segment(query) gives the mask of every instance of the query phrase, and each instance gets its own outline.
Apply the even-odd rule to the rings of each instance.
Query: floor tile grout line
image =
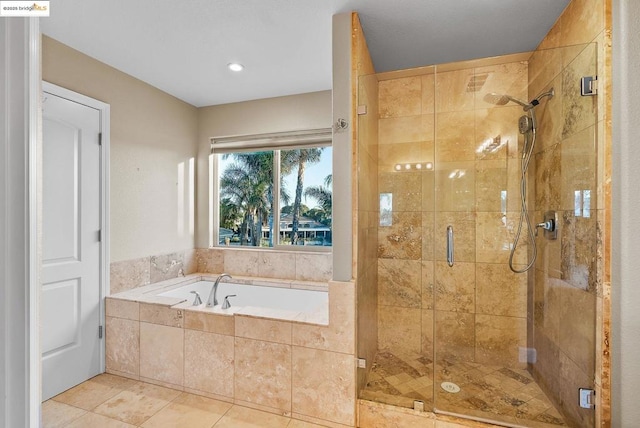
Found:
[[[232,404],[229,407],[223,414],[220,418],[220,419],[217,420],[212,427],[212,428],[216,426],[229,412],[235,405],[236,404],[230,403],[228,404]]]
[[[170,405],[173,401],[172,399],[171,401],[167,401],[165,405],[160,408],[150,416],[143,421],[142,422],[140,425],[141,426],[142,425],[155,416]],[[128,422],[123,421],[123,422],[128,423]],[[165,401],[167,400],[162,400]]]
[[[105,402],[115,397],[121,393],[127,391],[132,392],[131,389],[138,385],[145,384],[165,388],[165,387],[138,380],[133,380],[133,383],[126,388],[122,388],[118,387],[118,392],[112,397],[99,404],[91,410],[84,409],[65,403],[51,399],[50,400],[63,405],[72,407],[82,411],[82,414],[65,424],[66,427],[78,419],[90,413],[91,414],[101,417],[105,417],[117,421],[126,423],[133,426],[133,424],[107,415],[103,415],[94,411],[98,407]],[[166,402],[164,406],[163,406],[146,419],[141,422],[143,424],[166,408],[177,399],[184,394],[199,396],[199,395],[190,393],[183,391],[173,390],[179,394],[170,400],[161,400]],[[229,407],[214,424],[213,427],[217,424],[230,412],[232,408],[238,406],[231,403]],[[225,403],[224,401],[214,399],[209,397],[204,397],[206,398]],[[287,418],[289,421],[287,426],[291,423],[292,418]],[[172,390],[172,388],[166,388]]]
[[[76,409],[81,410],[87,412],[91,412],[91,410],[87,410],[74,405],[59,401],[55,400],[52,398],[40,404],[43,404],[47,402],[48,401],[53,401],[59,404],[61,404],[72,407]]]
[[[176,390],[159,385],[152,384],[147,382],[132,380],[132,384],[127,388],[117,387],[118,391],[114,396],[106,400],[91,410],[82,409],[72,405],[52,400],[58,404],[75,408],[83,412],[78,417],[66,422],[64,426],[68,426],[78,419],[84,417],[88,414],[94,415],[94,416],[128,424],[132,426],[136,426],[140,427],[162,411],[184,394],[196,396],[200,396],[198,394],[194,394],[184,391]],[[132,392],[131,389],[138,385],[149,385],[155,387],[163,388],[175,391],[178,395],[170,400],[158,399],[167,402],[151,415],[142,421],[141,425],[134,425],[129,422],[121,420],[119,418],[112,415],[107,415],[95,412],[94,410],[102,404],[107,401],[126,391]],[[215,423],[213,426],[217,424],[235,407],[250,409],[260,412],[264,412],[264,411],[230,403],[208,397],[203,397],[205,398],[224,403],[229,404],[229,406]],[[282,415],[287,420],[286,425],[287,427],[293,423],[293,418]],[[141,392],[140,391],[140,395],[147,395]]]
[[[66,426],[64,427],[68,426],[74,422],[88,413],[89,412],[84,409],[82,409],[75,406],[53,400],[54,401],[59,404],[67,405],[68,406],[84,411],[82,414],[72,419],[63,425]]]

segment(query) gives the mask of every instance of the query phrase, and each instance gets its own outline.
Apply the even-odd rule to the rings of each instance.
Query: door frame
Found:
[[[110,105],[101,101],[97,100],[46,81],[42,81],[42,94],[48,93],[98,110],[100,114],[100,131],[102,135],[100,157],[100,226],[101,230],[100,253],[100,273],[99,322],[103,329],[103,336],[100,342],[100,371],[105,372],[106,339],[105,334],[106,326],[105,311],[105,298],[108,294],[110,289],[109,279],[110,251],[109,191],[110,117]]]
[[[40,130],[40,43],[39,18],[15,18],[0,20],[0,69],[5,78],[0,79],[0,104],[9,111],[0,116],[0,240],[0,427],[21,426],[36,428],[40,426],[40,378],[39,305],[39,250],[41,242],[38,235],[39,205],[39,153],[41,139]]]

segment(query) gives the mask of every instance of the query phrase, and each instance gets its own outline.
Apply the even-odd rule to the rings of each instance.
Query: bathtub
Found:
[[[328,307],[328,293],[324,291],[307,290],[266,286],[249,285],[224,282],[220,282],[217,293],[218,305],[222,305],[226,295],[237,295],[229,298],[232,309],[252,307],[270,309],[280,311],[310,313],[325,311]],[[197,281],[156,295],[158,296],[182,299],[191,304],[196,296],[190,291],[198,292],[203,302],[201,306],[205,306],[213,285],[213,281]]]

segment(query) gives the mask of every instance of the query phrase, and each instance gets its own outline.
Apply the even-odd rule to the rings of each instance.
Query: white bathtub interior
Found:
[[[219,306],[224,300],[225,296],[237,295],[228,299],[233,307],[259,307],[286,311],[305,312],[309,313],[320,311],[328,307],[328,293],[324,291],[307,290],[266,286],[249,285],[224,282],[220,282],[217,294]],[[199,281],[158,294],[158,296],[183,299],[189,303],[193,302],[195,295],[190,291],[197,291],[205,305],[214,283],[213,281]]]

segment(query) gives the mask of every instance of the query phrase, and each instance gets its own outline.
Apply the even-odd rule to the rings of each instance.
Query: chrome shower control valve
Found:
[[[537,223],[536,228],[541,228],[547,231],[554,231],[555,229],[555,222],[552,220],[548,220],[541,223]]]
[[[544,215],[544,221],[540,223],[536,224],[536,236],[539,228],[542,228],[544,231],[544,237],[548,239],[553,240],[557,239],[557,228],[558,224],[557,213],[554,211],[547,211]]]

